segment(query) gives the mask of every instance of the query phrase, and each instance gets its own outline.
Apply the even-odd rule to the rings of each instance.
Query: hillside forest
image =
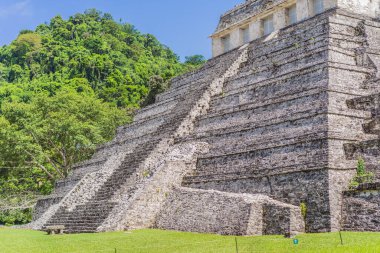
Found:
[[[183,64],[176,54],[150,34],[143,34],[130,24],[115,21],[110,14],[91,9],[83,13],[73,15],[66,20],[58,16],[32,30],[23,30],[13,42],[0,48],[0,224],[21,224],[31,221],[31,208],[39,196],[51,193],[55,181],[68,176],[73,165],[90,157],[97,146],[110,140],[114,135],[117,127],[132,121],[135,110],[154,102],[155,95],[168,88],[168,81],[173,77],[200,67],[205,61],[203,56],[197,55],[187,57]]]

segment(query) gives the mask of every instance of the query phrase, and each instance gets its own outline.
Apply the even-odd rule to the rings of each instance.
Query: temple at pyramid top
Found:
[[[380,0],[248,0],[222,15],[215,33],[211,35],[213,55],[215,57],[263,36],[269,35],[285,27],[302,21],[332,8],[342,8],[358,14],[364,15],[375,18],[380,17]]]

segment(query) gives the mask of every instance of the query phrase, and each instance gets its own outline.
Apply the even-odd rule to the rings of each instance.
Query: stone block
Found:
[[[156,219],[156,228],[207,233],[217,233],[227,235],[255,235],[272,234],[293,235],[304,232],[303,218],[298,207],[275,201],[264,195],[258,195],[229,193],[210,190],[199,190],[187,188],[177,188],[168,198],[162,211]]]

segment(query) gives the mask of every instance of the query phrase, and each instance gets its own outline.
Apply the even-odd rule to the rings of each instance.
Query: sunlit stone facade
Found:
[[[365,15],[371,17],[378,17],[380,12],[380,0],[276,0],[272,1],[264,0],[248,0],[242,4],[237,6],[233,9],[222,15],[218,26],[214,34],[211,35],[213,56],[217,56],[236,48],[261,37],[270,35],[283,28],[292,25],[319,14],[329,9],[337,7]]]

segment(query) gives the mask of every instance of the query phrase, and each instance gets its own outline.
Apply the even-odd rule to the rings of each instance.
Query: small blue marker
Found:
[[[297,239],[293,239],[293,241],[294,245],[298,245],[299,244],[299,240]]]

